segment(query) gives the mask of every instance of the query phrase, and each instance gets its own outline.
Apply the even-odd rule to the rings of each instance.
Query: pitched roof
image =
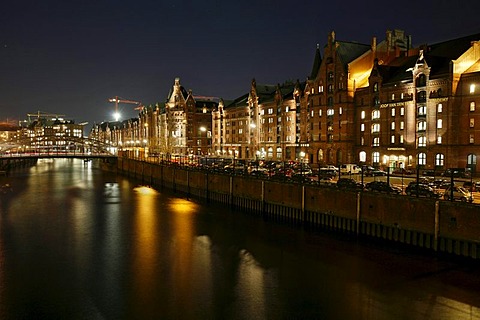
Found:
[[[335,41],[339,45],[337,48],[337,52],[342,62],[346,71],[348,63],[349,63],[357,58],[372,48],[370,45],[353,42]]]
[[[315,54],[314,61],[309,79],[314,79],[317,77],[318,73],[321,63],[321,55],[318,43],[316,49]]]

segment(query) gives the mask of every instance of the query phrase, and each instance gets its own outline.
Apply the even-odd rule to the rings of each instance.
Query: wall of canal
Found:
[[[190,170],[185,167],[157,164],[125,158],[119,158],[116,166],[117,172],[139,180],[148,185],[167,188],[195,197],[226,204],[265,218],[319,230],[324,229],[387,240],[423,248],[433,252],[446,253],[480,259],[480,207],[473,204],[432,199],[364,192],[345,191],[330,187],[275,182],[246,176],[235,176],[198,170]]]

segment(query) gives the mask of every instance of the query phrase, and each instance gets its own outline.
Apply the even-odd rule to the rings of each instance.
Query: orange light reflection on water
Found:
[[[157,196],[158,192],[151,188],[143,186],[134,188],[135,196],[135,204],[136,210],[133,223],[134,227],[134,236],[137,238],[133,240],[134,245],[133,252],[134,257],[133,272],[133,285],[136,287],[134,299],[147,302],[154,298],[151,285],[151,279],[155,273],[155,262],[159,251],[157,238],[160,236],[157,234],[156,221],[159,213],[157,211]]]

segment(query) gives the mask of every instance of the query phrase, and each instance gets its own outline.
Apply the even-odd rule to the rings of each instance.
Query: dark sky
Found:
[[[77,122],[87,121],[91,124],[112,119],[114,105],[108,102],[108,98],[118,96],[147,104],[164,101],[177,76],[185,88],[193,90],[194,94],[233,99],[247,92],[253,77],[258,83],[273,84],[295,79],[305,80],[310,73],[317,43],[324,47],[329,32],[334,30],[338,40],[370,43],[372,35],[383,41],[386,30],[401,29],[412,36],[413,44],[432,43],[480,32],[480,0],[456,1],[437,0],[419,1],[309,1],[223,0],[135,0],[92,0],[26,1],[3,1],[0,5],[0,119],[26,119],[26,114],[38,111],[63,114]],[[121,110],[130,117],[137,115],[133,105],[121,105]]]

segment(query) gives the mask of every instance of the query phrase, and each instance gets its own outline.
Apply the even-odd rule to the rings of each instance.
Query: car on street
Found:
[[[365,186],[365,190],[368,191],[382,192],[384,193],[401,194],[403,190],[399,188],[388,183],[384,181],[374,181],[367,183]]]
[[[387,174],[388,173],[384,171],[379,169],[373,169],[375,170],[368,171],[364,174],[367,176],[386,176]]]
[[[445,200],[458,200],[464,202],[472,202],[473,200],[472,194],[466,189],[462,187],[454,185],[455,186],[449,186],[449,187],[445,189],[443,196]]]
[[[409,184],[405,190],[405,193],[410,196],[428,197],[431,198],[439,198],[441,195],[434,190],[433,188],[426,184],[418,184],[415,182]]]
[[[364,189],[364,185],[361,183],[356,181],[356,180],[349,178],[339,178],[336,184],[339,189],[357,190],[359,191]]]

